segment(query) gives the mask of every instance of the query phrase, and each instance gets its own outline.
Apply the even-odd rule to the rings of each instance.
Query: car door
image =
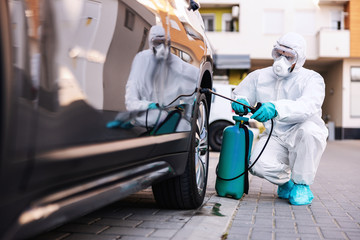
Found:
[[[193,100],[198,77],[198,68],[194,67],[173,54],[174,66],[178,66],[182,69],[190,68],[189,82],[180,87],[169,70],[168,64],[149,63],[147,68],[140,67],[147,79],[162,79],[162,83],[171,78],[173,82],[153,87],[164,100],[156,99],[161,104],[162,109],[147,110],[142,108],[131,108],[132,103],[126,104],[128,83],[132,70],[138,78],[138,72],[133,70],[136,57],[149,49],[148,37],[152,25],[162,25],[167,32],[169,15],[165,8],[172,8],[165,0],[165,5],[152,1],[155,7],[146,2],[129,0],[115,1],[94,1],[90,0],[75,2],[59,1],[45,1],[40,9],[41,22],[37,39],[38,47],[37,64],[33,70],[39,72],[39,80],[36,116],[35,154],[31,173],[27,183],[29,188],[44,191],[59,186],[64,187],[70,184],[123,169],[146,162],[158,156],[175,152],[186,152],[188,148],[188,138],[191,127],[190,121]],[[146,95],[148,90],[141,85],[137,95]],[[178,99],[171,103],[180,94],[192,95],[185,100]],[[170,111],[172,116],[176,113],[178,117],[168,118]],[[175,109],[180,104],[184,105],[184,109]],[[118,126],[112,127],[113,122],[122,123]],[[177,129],[180,120],[182,126]],[[165,144],[169,147],[159,147]],[[170,44],[169,38],[166,44]]]
[[[1,0],[1,89],[2,93],[1,106],[1,150],[0,189],[4,194],[0,201],[2,214],[6,222],[23,225],[29,231],[38,232],[36,223],[39,205],[44,220],[51,213],[54,218],[52,224],[68,217],[61,214],[58,220],[55,213],[58,209],[42,207],[49,203],[60,201],[65,204],[70,196],[77,201],[81,191],[82,200],[93,200],[99,187],[110,186],[103,179],[118,183],[122,180],[136,179],[133,169],[143,170],[142,166],[161,162],[161,172],[156,180],[182,175],[191,154],[191,163],[198,159],[194,152],[207,156],[207,148],[197,147],[202,144],[194,136],[198,133],[197,122],[206,122],[207,113],[205,96],[199,93],[199,87],[211,87],[211,65],[205,55],[207,48],[199,25],[191,23],[191,19],[197,15],[189,7],[189,1],[86,0],[82,1],[58,0],[41,1],[33,0]],[[126,195],[154,183],[145,178],[146,184],[124,190]],[[84,207],[76,206],[79,214],[91,210],[93,203]],[[12,234],[17,231],[4,225],[4,229]],[[98,207],[108,203],[103,194],[102,204],[94,204]],[[200,85],[204,71],[207,70],[205,81]],[[202,124],[205,139],[207,130]],[[117,174],[116,181],[111,177]],[[119,198],[111,196],[113,201]],[[67,213],[71,212],[71,204]]]
[[[0,209],[1,215],[5,221],[19,213],[26,204],[26,182],[33,160],[35,146],[33,140],[35,120],[36,90],[34,86],[30,72],[30,68],[31,64],[28,57],[27,52],[29,48],[27,32],[25,27],[26,23],[26,19],[23,13],[25,9],[24,4],[20,1],[14,1],[9,4],[5,1],[1,1],[0,6],[0,87],[1,94],[0,105],[1,116],[0,123],[0,131],[1,135],[0,144],[0,189],[1,193],[0,204]],[[8,227],[4,224],[0,228],[0,234]]]

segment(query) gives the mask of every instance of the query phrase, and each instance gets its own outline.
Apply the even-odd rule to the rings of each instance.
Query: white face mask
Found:
[[[169,53],[169,49],[163,44],[159,44],[158,46],[154,47],[154,51],[156,59],[165,59],[167,58]]]
[[[285,77],[289,75],[291,71],[292,64],[284,57],[281,57],[276,60],[275,61],[273,65],[273,71],[277,76],[281,77]]]

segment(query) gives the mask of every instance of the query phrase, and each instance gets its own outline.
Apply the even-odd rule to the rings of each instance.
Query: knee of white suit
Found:
[[[292,178],[295,183],[300,184],[304,184],[309,185],[313,183],[320,161],[323,152],[324,152],[326,146],[327,128],[325,131],[323,128],[311,121],[307,121],[299,125],[299,126],[296,130],[292,132],[294,138],[288,142],[289,156],[289,160],[290,166],[292,170]]]
[[[299,124],[297,128],[296,126],[293,131],[286,135],[288,135],[288,140],[290,140],[292,134],[294,137],[294,141],[289,141],[293,143],[293,147],[299,146],[300,141],[304,143],[309,142],[317,142],[322,145],[326,146],[327,130],[325,126],[320,126],[312,121],[306,121],[306,122]],[[314,146],[314,150],[316,150],[315,147],[317,146]]]
[[[290,179],[290,170],[289,166],[283,163],[272,164],[270,165],[263,161],[259,161],[250,169],[250,173],[261,178],[264,178],[270,182],[277,185],[281,185],[289,181]]]
[[[281,185],[289,181],[291,176],[295,183],[309,185],[313,183],[320,159],[326,145],[326,132],[319,126],[311,121],[307,121],[294,127],[284,135],[278,138],[275,136],[271,138],[263,154],[258,161],[250,171],[253,175],[266,179],[274,184]],[[255,147],[251,160],[253,162],[263,147],[267,136],[264,136]]]

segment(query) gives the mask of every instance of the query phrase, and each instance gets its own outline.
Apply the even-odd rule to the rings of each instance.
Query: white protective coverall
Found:
[[[289,33],[278,39],[278,44],[291,48],[297,52],[298,58],[294,69],[287,77],[278,77],[273,71],[272,67],[257,70],[249,74],[234,90],[235,99],[240,98],[244,98],[253,106],[258,102],[270,102],[274,104],[278,115],[274,119],[274,126],[272,135],[267,146],[258,161],[250,171],[252,174],[266,179],[274,184],[281,185],[287,182],[291,179],[297,184],[304,184],[309,185],[313,183],[320,159],[325,148],[328,131],[321,117],[322,113],[321,107],[325,96],[325,86],[324,81],[320,74],[302,67],[306,59],[306,43],[303,37],[295,33]],[[264,146],[271,128],[271,120],[264,123],[266,130],[254,148],[250,161],[251,165]]]
[[[128,111],[144,110],[148,109],[150,103],[158,103],[160,107],[164,107],[171,103],[175,98],[182,94],[190,94],[194,92],[196,88],[199,75],[199,69],[191,64],[185,62],[175,55],[169,52],[167,59],[156,59],[153,50],[153,42],[154,38],[165,37],[165,32],[163,26],[154,26],[150,29],[149,38],[149,49],[139,52],[135,57],[133,61],[130,74],[126,86],[125,103]],[[155,124],[155,122],[161,122],[167,115],[165,110],[151,109],[148,113],[147,117],[143,116],[136,119],[136,125],[145,125],[145,121],[147,121],[146,125],[150,126]],[[183,103],[194,104],[195,93],[192,97],[187,97],[181,98],[174,102],[171,106],[175,106]],[[182,130],[186,130],[190,129],[190,124],[181,121],[179,125]],[[186,123],[188,126],[180,126]]]

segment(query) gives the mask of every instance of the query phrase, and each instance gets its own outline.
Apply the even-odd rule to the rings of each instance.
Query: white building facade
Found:
[[[335,1],[329,0],[235,0],[200,0],[201,7],[200,11],[204,19],[205,26],[208,30],[207,35],[215,52],[215,66],[218,70],[213,74],[219,79],[226,80],[236,84],[244,77],[244,72],[250,72],[256,69],[272,65],[271,50],[277,39],[286,32],[293,31],[303,35],[307,42],[307,60],[305,67],[317,71],[324,77],[326,85],[326,96],[323,106],[323,119],[336,127],[331,130],[331,138],[342,139],[360,139],[360,45],[360,5],[360,0],[339,0]]]

